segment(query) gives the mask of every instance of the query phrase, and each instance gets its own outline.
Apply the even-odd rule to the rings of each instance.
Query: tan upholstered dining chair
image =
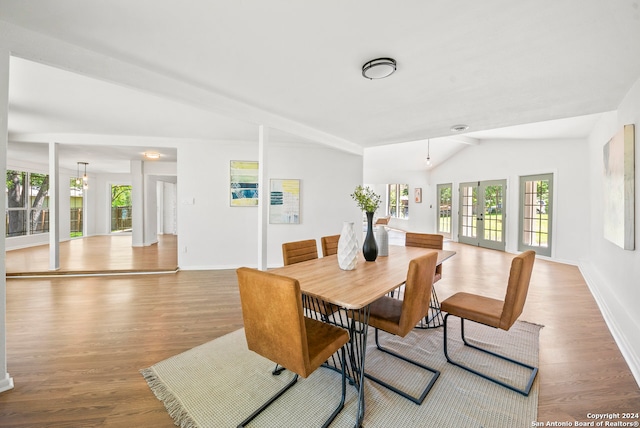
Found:
[[[468,342],[464,334],[464,321],[467,320],[508,331],[522,313],[528,292],[529,285],[535,259],[535,251],[526,251],[512,259],[505,298],[501,300],[464,292],[459,292],[441,302],[442,311],[447,312],[444,318],[444,353],[448,362],[507,388],[528,396],[537,373],[539,369],[477,346]],[[464,345],[529,369],[531,373],[525,388],[518,388],[451,359],[447,347],[447,320],[449,316],[459,317],[461,321],[461,337]]]
[[[282,249],[284,264],[285,266],[318,258],[317,244],[315,239],[309,239],[300,241],[290,242],[282,244]]]
[[[370,304],[370,310],[369,325],[375,328],[375,340],[377,349],[432,373],[434,374],[418,398],[411,395],[388,383],[365,372],[365,376],[417,404],[421,404],[440,375],[439,371],[397,353],[380,345],[379,336],[379,329],[404,338],[415,326],[418,321],[426,315],[429,307],[429,301],[434,273],[437,262],[437,253],[434,252],[417,258],[410,261],[405,285],[404,299],[397,299],[392,297],[384,296]]]
[[[443,236],[438,234],[415,233],[407,232],[405,235],[405,246],[417,247],[440,250],[443,250]],[[443,324],[443,317],[441,313],[440,305],[435,286],[432,286],[430,306],[432,310],[416,327],[423,328],[429,328],[438,327]],[[442,278],[442,263],[436,267],[433,283],[434,284]]]
[[[338,242],[341,235],[333,235],[331,236],[325,236],[321,238],[321,244],[323,257],[331,255],[337,254]]]
[[[285,243],[282,244],[283,261],[285,266],[319,258],[318,257],[316,239],[305,240]],[[319,313],[325,317],[335,312],[338,308],[334,305],[321,301],[304,297],[304,306],[314,311]]]
[[[345,345],[349,340],[349,333],[345,329],[304,316],[300,286],[296,279],[248,268],[239,268],[237,272],[246,340],[249,349],[295,373],[292,380],[237,426],[244,427],[298,381],[298,376],[307,377],[338,351],[340,351],[340,369],[342,377],[342,390],[340,402],[323,426],[328,426],[335,418],[344,406],[346,387],[345,360]],[[299,427],[309,421],[300,421]]]
[[[412,233],[408,231],[405,235],[405,246],[418,247],[441,250],[443,249],[443,236],[438,234]],[[434,283],[442,278],[442,263],[436,267],[436,272],[434,278]]]

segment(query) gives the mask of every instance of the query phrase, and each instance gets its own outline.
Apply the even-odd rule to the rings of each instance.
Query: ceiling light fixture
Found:
[[[427,166],[431,166],[430,151],[430,141],[428,138],[428,154],[426,160],[426,164]]]
[[[379,58],[369,61],[362,66],[362,73],[363,77],[371,80],[376,79],[381,79],[389,76],[396,71],[396,61],[391,58]]]
[[[160,154],[156,152],[145,152],[144,155],[145,158],[153,160],[156,160],[160,158]]]
[[[78,171],[77,173],[78,177],[76,179],[76,184],[80,184],[79,171],[79,165],[83,164],[84,168],[84,174],[82,178],[83,188],[83,189],[87,189],[88,187],[88,178],[87,174],[86,169],[88,162],[77,162],[78,167]]]
[[[469,127],[468,125],[460,124],[459,125],[455,125],[450,128],[451,131],[454,132],[461,132],[465,131],[470,128]]]

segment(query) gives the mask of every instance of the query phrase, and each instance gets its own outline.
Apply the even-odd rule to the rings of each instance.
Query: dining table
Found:
[[[455,251],[441,250],[395,245],[390,245],[388,256],[377,257],[375,261],[365,261],[361,252],[354,270],[343,270],[338,266],[337,254],[268,270],[272,273],[294,278],[299,282],[308,311],[307,315],[345,328],[349,331],[350,339],[347,349],[349,363],[345,368],[347,375],[358,391],[358,402],[355,427],[360,427],[365,413],[364,374],[370,304],[381,297],[387,295],[402,286],[406,280],[410,261],[423,255],[434,252],[438,253],[437,265],[455,255]],[[334,359],[332,367],[337,370],[337,365]]]

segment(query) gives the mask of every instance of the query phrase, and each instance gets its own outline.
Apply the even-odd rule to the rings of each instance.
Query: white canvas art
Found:
[[[634,125],[625,125],[623,129],[614,136],[603,148],[604,172],[604,181],[603,185],[604,191],[603,203],[604,211],[604,235],[606,239],[626,250],[635,250],[634,228],[635,218],[634,199],[635,192],[634,188],[635,178],[634,168],[635,150],[635,134]]]

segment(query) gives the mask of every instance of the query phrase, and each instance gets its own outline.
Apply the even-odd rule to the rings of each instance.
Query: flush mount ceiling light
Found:
[[[470,128],[469,127],[468,125],[460,124],[459,125],[455,125],[450,128],[451,131],[454,132],[461,132],[465,131]]]
[[[145,152],[144,155],[145,158],[152,160],[156,160],[160,158],[160,154],[156,152]]]
[[[369,61],[362,66],[362,73],[363,77],[371,80],[376,79],[381,79],[389,76],[395,72],[396,68],[396,61],[391,58],[380,58]]]

